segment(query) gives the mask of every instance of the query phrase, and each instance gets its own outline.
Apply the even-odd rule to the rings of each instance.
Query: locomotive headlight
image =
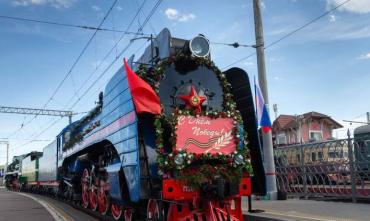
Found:
[[[205,57],[209,55],[210,51],[210,45],[209,40],[202,35],[198,35],[198,36],[192,39],[189,44],[189,47],[192,54],[197,57]]]
[[[237,165],[239,165],[243,163],[244,161],[244,157],[240,154],[238,154],[234,156],[234,163]]]
[[[179,154],[175,156],[174,161],[177,165],[182,165],[184,162],[184,156],[181,154]]]

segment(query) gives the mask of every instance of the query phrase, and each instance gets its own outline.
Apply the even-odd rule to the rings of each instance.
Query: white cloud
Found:
[[[101,8],[100,7],[96,5],[92,5],[91,7],[93,10],[99,12],[97,11],[101,11]]]
[[[369,53],[362,55],[359,57],[357,58],[360,59],[370,59],[370,51]]]
[[[192,20],[193,20],[197,17],[195,15],[190,13],[191,14],[185,14],[180,16],[178,20],[180,22],[186,22]]]
[[[167,8],[164,13],[170,21],[171,20],[181,22],[187,22],[195,19],[196,17],[197,16],[191,13],[187,14],[180,13],[178,10],[171,8]]]
[[[165,10],[165,15],[166,15],[168,19],[173,20],[174,20],[178,18],[179,13],[176,9],[170,8],[169,8]]]
[[[15,6],[21,6],[25,7],[30,6],[39,6],[48,5],[55,8],[59,9],[64,8],[68,8],[72,6],[75,1],[76,0],[11,0],[11,4]]]
[[[329,22],[335,22],[336,20],[336,16],[334,14],[330,14],[329,17]]]
[[[124,9],[120,6],[118,6],[115,8],[119,11],[122,11]]]
[[[370,37],[370,26],[364,26],[361,24],[337,24],[339,25],[334,25],[327,27],[319,28],[315,29],[317,30],[311,29],[311,32],[306,35],[310,36],[315,39],[324,41],[339,40],[361,39]]]
[[[335,22],[331,22],[330,25],[327,25],[329,19],[331,18],[327,18],[328,20],[321,20],[314,23],[300,31],[296,33],[290,37],[291,42],[304,43],[308,41],[318,41],[322,42],[340,40],[348,40],[370,38],[370,25],[367,19],[360,19],[356,16],[349,16],[344,19],[339,19],[338,15],[335,15]],[[284,35],[295,30],[298,26],[302,25],[305,21],[300,14],[288,14],[281,17],[272,17],[271,22],[273,25],[270,30],[266,28],[266,35],[269,36],[279,37]]]
[[[339,8],[340,11],[345,11],[362,14],[365,13],[369,13],[370,11],[370,4],[369,0],[353,0],[346,3]],[[343,3],[345,1],[341,0],[326,0],[329,7],[334,7],[339,5]]]

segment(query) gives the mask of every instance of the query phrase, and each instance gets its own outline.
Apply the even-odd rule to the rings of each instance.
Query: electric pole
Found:
[[[278,115],[278,108],[277,104],[273,104],[273,108],[275,115],[275,119],[277,119]]]
[[[267,85],[265,64],[264,47],[263,29],[262,25],[261,6],[261,0],[253,0],[254,21],[255,25],[256,51],[257,53],[258,79],[261,90],[263,95],[267,110],[269,113],[269,105]],[[273,154],[272,135],[271,130],[267,133],[262,133],[264,160],[265,171],[266,177],[267,193],[270,199],[275,201],[277,198],[277,194],[276,179],[274,158]]]
[[[370,112],[366,112],[367,122],[368,123],[370,123]]]
[[[7,171],[8,164],[8,160],[9,156],[8,158],[9,152],[9,142],[7,140],[1,141],[3,140],[0,140],[0,144],[5,144],[6,146],[6,162],[4,170],[5,174]]]

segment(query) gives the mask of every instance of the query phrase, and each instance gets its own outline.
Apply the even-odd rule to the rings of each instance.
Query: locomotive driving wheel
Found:
[[[98,209],[101,214],[104,215],[107,213],[109,207],[109,203],[107,195],[107,193],[102,186],[98,191],[98,197],[97,195],[98,201]]]
[[[150,199],[148,200],[147,209],[147,219],[150,220],[160,220],[160,215],[158,201],[154,199]]]
[[[82,190],[82,205],[85,209],[86,208],[89,206],[89,173],[88,169],[84,169],[81,180]]]
[[[127,221],[131,221],[133,216],[132,214],[132,210],[130,207],[129,209],[125,209],[124,212],[124,220]]]
[[[133,209],[129,208],[124,209],[123,207],[116,204],[112,204],[111,207],[111,213],[114,219],[116,220],[120,220],[122,217],[123,215],[123,220],[125,221],[129,221],[133,220],[133,215],[132,210]]]
[[[98,190],[96,186],[94,185],[92,185],[90,190],[89,193],[89,201],[91,210],[96,211],[96,210],[98,206]]]
[[[123,212],[122,207],[118,205],[113,203],[111,206],[111,213],[113,217],[115,220],[119,220],[122,216]]]

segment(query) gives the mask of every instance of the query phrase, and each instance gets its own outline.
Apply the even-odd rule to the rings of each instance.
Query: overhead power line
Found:
[[[98,31],[99,27],[100,29],[102,25],[103,24],[118,1],[119,0],[115,0],[103,18],[98,27],[85,45],[72,65],[69,70],[65,75],[64,77],[45,104],[41,109],[45,109],[49,103],[53,100],[55,96],[58,92],[66,80],[71,74],[73,70],[79,61],[96,35]],[[38,115],[36,115],[28,121],[20,128],[8,137],[14,136],[13,135],[15,134],[21,130],[22,130],[22,128],[32,122]]]
[[[303,29],[319,20],[320,19],[324,17],[338,9],[352,0],[347,0],[339,4],[331,9],[316,17],[302,25],[290,32],[286,34],[280,38],[272,42],[265,46],[263,47],[266,49],[267,49],[287,38],[298,32]],[[257,53],[255,52],[253,52],[245,57],[241,58],[222,68],[223,70],[236,64],[253,56]]]
[[[98,80],[102,78],[108,71],[124,52],[128,49],[133,42],[130,41],[122,51],[115,58],[101,74],[93,83],[84,93],[82,96],[77,99],[77,101],[68,109],[71,109],[81,101],[81,100],[87,93],[87,92],[91,90],[94,85],[98,82]],[[145,26],[151,18],[163,0],[158,0],[156,4],[153,7],[153,8],[145,20],[140,26],[138,29],[138,32],[142,31]],[[37,138],[50,128],[60,121],[61,119],[58,120],[53,122],[49,125],[49,126],[33,137],[33,139]],[[144,0],[143,4],[140,7],[132,20],[126,30],[130,30],[129,29],[132,25],[140,11],[143,7],[146,1],[147,0]],[[123,38],[124,36],[123,34],[121,37],[104,58],[103,61],[105,61],[109,55]],[[12,149],[16,149],[18,148],[29,144],[33,142],[33,140],[31,140],[31,141],[18,146]],[[98,66],[100,66],[101,62]]]
[[[48,130],[57,123],[63,119],[63,118],[64,117],[57,119],[50,124],[49,126],[45,128],[37,134],[32,138],[26,140],[30,140],[29,141],[20,145],[16,146],[10,149],[14,151],[15,150],[21,147],[27,146],[28,145],[34,142],[38,141],[39,140],[34,138],[37,138],[47,131]]]
[[[123,33],[118,40],[102,59],[100,61],[98,65],[97,65],[92,73],[88,75],[88,79],[87,77],[86,79],[77,90],[77,93],[79,93],[86,84],[94,75],[97,71],[104,63],[112,53],[117,48],[118,44],[122,41],[125,36]],[[139,13],[143,8],[146,3],[147,0],[144,0],[138,9],[134,16],[125,30],[125,31],[129,31],[129,30],[133,24],[139,14]],[[82,96],[85,96],[86,93],[91,90],[91,88],[95,85],[98,80],[95,80],[92,85],[84,92]],[[68,102],[67,101],[67,106],[70,104],[75,97],[76,96],[72,96]],[[97,78],[100,79],[106,73],[104,72]],[[81,99],[83,97],[78,97],[76,102],[78,103]],[[116,55],[116,59],[118,56],[119,55]],[[136,34],[134,37],[137,36]]]
[[[368,122],[360,121],[346,120],[342,120],[343,122],[347,122],[352,124],[353,123],[366,124],[370,125],[370,123]]]
[[[52,99],[57,93],[65,81],[72,72],[74,68],[81,58],[96,35],[98,31],[98,29],[97,28],[86,44],[69,70],[63,79],[59,84],[49,100],[49,103]],[[99,28],[101,28],[102,24],[104,23],[106,19],[109,15],[115,5],[118,1],[119,0],[115,0],[103,18],[98,27]]]
[[[101,74],[85,91],[82,96],[78,98],[74,104],[69,108],[70,110],[74,108],[81,100],[92,88],[108,71],[122,55],[126,52],[128,48],[132,45],[133,41],[129,41],[129,42],[125,47],[115,58],[106,68]],[[143,23],[142,23],[138,29],[138,32],[141,32],[153,15],[163,0],[157,0],[156,4],[155,4]],[[117,43],[111,49],[105,57],[106,58],[114,49],[123,38],[125,36],[121,36],[121,37]],[[134,18],[128,27],[129,28],[130,28],[142,8],[143,4],[142,4],[135,16]],[[146,1],[142,2],[145,3],[145,2]]]
[[[241,44],[237,42],[232,43],[228,43],[214,42],[210,42],[211,44],[220,45],[231,46],[235,48],[242,47],[249,47],[256,48],[257,46],[255,45]]]
[[[108,52],[104,57],[103,59],[98,65],[95,69],[84,82],[81,86],[77,91],[77,93],[82,89],[87,82],[94,74],[98,69],[105,61],[114,50],[114,49],[125,36],[123,33],[120,38]],[[87,93],[96,83],[106,72],[105,70],[92,85],[85,91],[81,97],[77,97],[77,101],[68,109],[72,109]],[[139,12],[143,7],[146,2],[146,0],[144,0],[140,7],[137,11],[134,17],[131,21],[125,31],[129,31]],[[44,130],[40,132],[42,133],[36,134],[38,135],[33,136],[33,139],[37,138],[45,132],[47,130]],[[55,125],[59,121],[54,121],[46,128],[50,128]],[[17,149],[18,147],[27,145],[31,143],[32,143],[32,139],[31,141],[20,145],[13,149]],[[72,96],[70,100],[67,103],[66,108],[73,99],[76,96]],[[110,68],[113,64],[112,64],[108,67]]]
[[[91,26],[85,25],[78,25],[66,23],[51,21],[36,19],[26,18],[11,16],[4,15],[0,15],[1,20],[2,19],[6,19],[11,20],[28,22],[45,24],[59,26],[72,28],[76,28],[88,30],[105,31],[112,32],[116,32],[123,33],[129,35],[129,34],[136,35],[134,34],[142,35],[146,35],[142,33],[131,32],[120,30],[104,28]]]

